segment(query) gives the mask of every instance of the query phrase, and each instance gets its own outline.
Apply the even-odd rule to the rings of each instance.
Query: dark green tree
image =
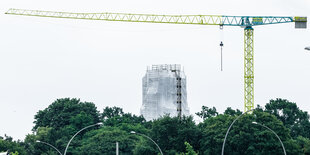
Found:
[[[53,145],[54,146],[56,146],[55,141],[52,141],[54,135],[53,135],[51,131],[53,131],[52,128],[48,127],[39,127],[33,134],[29,134],[25,136],[27,137],[25,138],[23,147],[24,147],[27,153],[27,154],[38,155],[57,155],[58,153],[58,152],[54,150],[54,149],[47,145],[42,143],[37,142],[35,141],[39,140],[43,142],[46,142]],[[59,150],[62,151],[64,150]]]
[[[300,136],[298,136],[295,141],[295,144],[296,142],[299,146],[303,153],[303,154],[308,155],[310,155],[310,139]]]
[[[24,141],[13,141],[13,138],[8,136],[0,137],[0,152],[9,150],[11,154],[52,155],[58,154],[54,149],[44,144],[36,142],[38,140],[49,143],[56,146],[62,153],[69,140],[76,132],[85,127],[102,121],[105,125],[101,127],[98,126],[90,128],[82,132],[72,141],[68,150],[67,155],[102,154],[115,154],[115,143],[119,141],[120,154],[129,155],[158,155],[159,151],[154,143],[148,139],[138,134],[131,134],[130,131],[147,135],[153,139],[160,147],[165,155],[173,155],[220,154],[226,131],[235,118],[243,113],[239,110],[228,107],[223,114],[218,114],[215,107],[210,108],[203,106],[201,111],[196,113],[200,117],[205,120],[197,126],[191,117],[181,117],[183,118],[165,116],[153,121],[147,121],[141,116],[137,116],[130,113],[125,113],[122,108],[116,107],[106,107],[100,115],[96,107],[93,103],[87,102],[81,102],[77,99],[64,98],[55,101],[45,109],[38,112],[35,117],[33,133],[27,135]],[[280,143],[276,136],[269,130],[259,125],[251,123],[254,121],[269,127],[279,135],[285,147],[288,154],[310,154],[310,143],[309,136],[310,130],[309,115],[298,108],[296,104],[282,99],[275,99],[266,104],[265,108],[258,106],[252,114],[245,114],[236,122],[229,132],[225,146],[225,154],[239,155],[240,154],[284,154]]]
[[[158,155],[159,153],[159,152],[158,148],[147,139],[145,139],[142,137],[140,137],[140,140],[137,144],[136,142],[136,146],[133,152],[134,155]]]
[[[136,136],[129,133],[116,127],[102,127],[102,128],[88,132],[83,138],[82,145],[74,154],[78,154],[85,155],[83,154],[100,155],[108,155],[115,154],[116,148],[116,142],[120,143],[119,144],[119,148],[120,154],[129,155],[133,154],[133,151],[135,147],[135,143],[139,140]]]
[[[253,120],[266,126],[267,126],[277,133],[285,145],[288,154],[297,154],[302,153],[298,150],[298,146],[291,142],[292,140],[289,134],[289,130],[274,116],[264,112],[254,111],[253,114],[247,114],[242,116],[234,125],[231,129],[228,135],[225,145],[225,154],[230,154],[234,155],[241,154],[283,154],[281,144],[275,135],[270,131],[258,125],[252,124]],[[199,126],[203,132],[200,150],[203,151],[203,154],[221,154],[221,150],[225,135],[228,128],[236,116],[224,115],[217,115],[219,116],[207,119],[202,123]]]
[[[118,142],[119,144],[120,154],[133,154],[135,150],[136,152],[143,151],[135,149],[136,144],[140,142],[141,137],[134,135],[129,132],[134,131],[140,133],[144,133],[146,134],[150,132],[149,130],[145,128],[144,124],[146,123],[145,119],[141,116],[132,115],[131,113],[125,113],[122,108],[116,107],[105,107],[101,116],[104,123],[103,127],[97,130],[93,130],[86,133],[82,140],[82,145],[77,147],[79,148],[71,151],[74,154],[115,154],[115,143]]]
[[[130,113],[126,113],[121,116],[117,116],[104,120],[104,124],[107,126],[120,126],[125,123],[126,124],[130,124],[139,125],[137,124],[143,125],[147,124],[146,120],[143,118],[145,117],[133,115]]]
[[[8,151],[11,154],[16,153],[16,152],[20,154],[26,154],[26,150],[24,149],[23,144],[22,142],[18,140],[19,141],[14,141],[12,137],[5,135],[5,137],[0,137],[0,152],[4,152]]]
[[[108,107],[108,106],[104,108],[102,113],[101,116],[102,119],[105,120],[118,116],[122,116],[124,114],[123,109],[119,107],[114,107],[116,106],[112,107]]]
[[[215,107],[209,108],[206,106],[202,106],[202,110],[199,112],[195,113],[196,115],[200,117],[204,120],[208,118],[217,116],[218,114],[218,112],[217,112]]]
[[[193,117],[187,117],[183,116],[181,119],[177,117],[172,118],[168,116],[165,116],[161,118],[153,121],[153,123],[151,131],[151,137],[160,147],[164,153],[165,154],[175,154],[176,152],[181,153],[181,152],[185,152],[186,148],[184,145],[185,140],[186,141],[191,144],[195,150],[198,150],[199,146],[199,140],[201,136],[201,133],[198,127],[196,126],[194,120],[193,122]]]
[[[33,130],[35,130],[39,127],[51,127],[58,130],[58,129],[62,128],[67,125],[70,125],[74,118],[72,117],[80,117],[76,115],[87,115],[89,116],[91,120],[85,124],[79,124],[82,126],[90,125],[90,124],[99,122],[99,112],[98,112],[96,107],[93,103],[89,102],[82,102],[78,99],[62,98],[64,99],[58,99],[50,105],[45,109],[44,110],[40,110],[35,116],[35,118]]]
[[[105,107],[101,116],[103,119],[104,125],[107,126],[122,126],[123,124],[132,125],[141,125],[146,127],[149,128],[151,127],[151,122],[147,122],[143,116],[142,115],[138,116],[134,115],[135,114],[127,113],[123,112],[123,109],[118,107]]]
[[[289,101],[285,99],[281,99],[277,98],[276,100],[270,100],[270,102],[265,105],[265,112],[275,115],[278,119],[282,121],[285,127],[286,127],[291,130],[290,131],[291,136],[295,138],[299,136],[310,138],[310,128],[309,115],[308,113],[301,110],[297,107],[296,103],[292,102]]]
[[[98,112],[96,107],[93,103],[89,102],[82,102],[78,99],[62,98],[64,99],[58,99],[50,105],[45,109],[38,112],[35,116],[35,126],[33,127],[34,135],[33,143],[35,143],[35,140],[40,140],[52,144],[60,150],[64,150],[70,138],[78,131],[84,127],[100,122],[99,112]],[[79,142],[82,138],[83,134],[90,130],[97,129],[94,127],[84,131],[74,138],[74,139],[69,146],[73,146],[68,149],[68,154],[71,154],[72,148],[80,146],[81,143]],[[40,138],[38,133],[38,129],[43,127],[50,128],[48,132],[48,136],[44,139]],[[38,151],[32,151],[32,153],[36,153]],[[47,150],[44,147],[43,150]],[[36,143],[32,145],[37,145]],[[39,152],[38,154],[43,153]]]
[[[224,112],[224,114],[233,116],[237,116],[242,114],[242,112],[238,109],[234,110],[230,107],[228,107]]]

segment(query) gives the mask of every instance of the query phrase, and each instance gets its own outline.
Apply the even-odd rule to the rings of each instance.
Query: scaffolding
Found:
[[[148,66],[145,76],[143,78],[143,102],[142,106],[140,110],[141,114],[147,119],[145,120],[151,120],[156,119],[168,113],[172,118],[176,116],[181,117],[182,115],[189,116],[189,109],[187,103],[186,78],[183,70],[181,70],[181,65],[177,64],[162,64],[160,65],[156,65]]]

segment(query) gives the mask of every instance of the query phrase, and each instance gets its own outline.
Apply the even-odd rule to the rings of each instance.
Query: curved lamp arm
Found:
[[[42,141],[36,140],[36,142],[45,144],[53,148],[61,155],[63,154],[57,149],[57,148],[50,144]]]
[[[64,155],[66,155],[67,150],[69,146],[69,145],[75,136],[77,135],[82,131],[88,128],[98,125],[102,125],[103,123],[102,124],[101,122],[96,124],[90,125],[88,126],[83,128],[83,129],[80,130],[76,133],[75,134],[69,141],[65,149]]]
[[[256,109],[252,109],[250,110],[249,110],[238,116],[231,124],[228,129],[226,133],[222,147],[222,151],[221,155],[224,155],[224,151],[226,139],[228,135],[230,130],[233,125],[239,118],[245,114],[254,110]]]
[[[163,155],[162,151],[156,142],[149,137],[145,135],[140,133],[136,133],[135,131],[131,131],[130,133],[135,134],[137,134],[145,137],[152,141],[157,147],[159,150],[161,154],[162,155]]]
[[[276,135],[276,136],[280,142],[282,146],[284,153],[284,155],[286,155],[286,151],[284,146],[280,138],[273,130],[266,126],[262,124],[256,122],[252,122],[252,124],[256,124],[261,126],[269,130],[275,135]]]

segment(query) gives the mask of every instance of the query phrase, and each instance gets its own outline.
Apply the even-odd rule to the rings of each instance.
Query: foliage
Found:
[[[277,133],[281,139],[281,140],[285,142],[291,140],[291,138],[289,134],[289,130],[284,127],[281,121],[280,121],[274,116],[267,113],[259,112],[254,112],[253,115],[248,114],[243,116],[234,124],[229,133],[225,145],[225,152],[231,154],[240,154],[241,151],[243,155],[244,154],[278,154],[283,151],[280,143],[274,134],[268,130],[252,123],[253,121],[260,122],[266,126],[270,127],[273,131],[277,131]],[[199,125],[203,132],[200,149],[205,154],[220,154],[225,135],[228,128],[234,119],[236,119],[236,116],[222,115],[218,115],[217,117],[209,118]],[[287,150],[288,153],[292,152],[298,149],[297,146],[293,146],[290,142],[285,144],[289,146],[290,150]]]
[[[13,138],[9,136],[5,135],[5,137],[0,137],[0,152],[4,152],[8,151],[11,154],[17,153],[26,154],[26,152],[23,146],[22,147],[22,142],[20,141],[13,141]]]
[[[140,137],[140,141],[136,144],[135,150],[134,148],[133,153],[135,155],[155,155],[160,154],[157,152],[159,152],[158,148],[152,144],[150,143],[153,143],[148,140],[141,138]]]
[[[199,112],[195,113],[196,115],[200,117],[204,120],[209,118],[214,117],[218,115],[218,112],[217,112],[215,107],[209,108],[206,106],[202,106],[202,110]]]
[[[109,126],[120,126],[122,124],[131,124],[136,125],[140,124],[142,125],[146,125],[147,123],[143,116],[139,116],[133,115],[129,113],[126,113],[121,116],[116,116],[112,118],[105,120],[104,121],[104,125]]]
[[[186,151],[185,155],[198,155],[198,153],[196,153],[191,145],[187,142],[184,143],[186,147]]]
[[[74,119],[80,119],[78,118],[73,118],[76,117],[89,117],[87,122],[81,123],[76,127],[84,126],[92,124],[99,122],[99,114],[96,107],[93,103],[89,102],[82,102],[81,103],[79,99],[62,98],[64,99],[58,99],[50,105],[45,109],[44,110],[40,110],[35,116],[34,126],[33,131],[40,127],[52,127],[52,128],[57,130],[62,128],[67,125],[74,123]]]
[[[108,107],[108,106],[104,108],[102,114],[101,113],[101,118],[104,120],[110,119],[117,116],[122,116],[124,113],[122,108],[117,107],[113,106],[115,107]]]
[[[153,121],[151,132],[151,137],[160,147],[165,154],[169,154],[168,151],[170,150],[174,150],[178,152],[185,152],[186,148],[185,149],[184,142],[186,141],[192,144],[195,149],[199,149],[199,141],[201,134],[201,133],[198,127],[196,126],[194,120],[193,122],[193,117],[182,117],[180,120],[177,116],[172,118],[168,116],[165,116],[161,118]]]
[[[60,150],[64,150],[69,140],[76,132],[85,127],[99,122],[100,120],[99,113],[96,107],[93,103],[89,102],[82,102],[78,99],[62,98],[64,99],[58,99],[55,101],[45,109],[38,112],[35,116],[35,126],[33,127],[34,135],[29,135],[29,140],[31,145],[26,146],[29,154],[39,154],[42,152],[52,151],[51,147],[39,145],[34,141],[38,140],[49,143],[53,145]],[[86,132],[92,129],[89,129],[79,134],[74,140],[70,146],[79,146],[79,141],[85,132]],[[38,146],[43,150],[35,150]],[[42,134],[42,129],[46,130]],[[70,153],[70,150],[67,151]],[[45,129],[49,129],[48,131]],[[94,129],[95,127],[91,128]]]
[[[27,153],[27,154],[38,155],[56,155],[59,153],[49,146],[43,143],[37,142],[37,140],[48,143],[56,147],[55,142],[54,140],[53,142],[54,136],[51,131],[53,131],[52,128],[46,127],[39,127],[37,130],[37,131],[32,134],[28,134],[25,139],[24,143],[24,147]]]
[[[10,153],[13,155],[19,155],[18,151],[16,151],[14,152]]]
[[[310,132],[309,127],[310,129],[309,115],[308,113],[301,110],[297,107],[296,103],[291,102],[287,100],[277,98],[279,99],[274,100],[270,100],[270,102],[265,105],[265,112],[275,115],[278,119],[282,121],[285,126],[286,127],[291,130],[290,135],[295,138],[299,136],[310,138]]]
[[[296,143],[298,144],[301,149],[303,153],[303,154],[310,155],[310,139],[300,136],[299,135],[296,139]]]
[[[103,127],[103,128],[96,130],[95,130],[88,132],[83,138],[86,140],[83,140],[82,145],[79,149],[79,153],[73,153],[76,154],[82,154],[103,155],[115,154],[116,146],[116,142],[120,143],[119,144],[119,148],[120,154],[133,154],[133,151],[135,147],[135,143],[138,139],[138,138],[131,134],[125,131],[121,130],[116,127]]]
[[[67,155],[102,154],[115,154],[116,146],[115,142],[119,143],[120,154],[129,155],[158,155],[159,151],[157,147],[152,141],[156,142],[165,155],[194,155],[201,154],[205,155],[214,154],[220,154],[225,135],[228,128],[235,119],[243,113],[239,110],[228,107],[222,115],[217,112],[215,107],[209,108],[203,105],[201,111],[196,114],[205,120],[197,125],[193,120],[193,116],[180,118],[167,115],[152,121],[146,121],[143,117],[124,112],[122,108],[116,107],[105,107],[102,113],[98,112],[96,107],[93,103],[87,102],[81,102],[77,99],[64,98],[55,101],[45,109],[38,112],[35,117],[33,133],[27,135],[24,141],[13,141],[13,138],[8,136],[0,137],[0,151],[8,151],[12,154],[51,155],[56,155],[59,153],[49,146],[43,143],[37,142],[37,140],[51,144],[63,152],[69,140],[76,132],[85,127],[102,121],[105,124],[101,127],[97,126],[84,130],[75,137],[70,144]],[[247,114],[243,115],[235,122],[228,135],[225,145],[225,154],[230,154],[234,155],[241,154],[283,154],[283,152],[281,144],[273,132],[263,126],[268,127],[278,135],[284,144],[287,154],[310,154],[310,143],[309,136],[310,130],[309,115],[298,108],[296,104],[283,99],[275,99],[266,104],[265,108],[258,106],[252,114]],[[260,124],[252,124],[253,120]],[[130,134],[133,130],[138,134]],[[152,140],[144,137],[149,136]]]
[[[239,109],[235,110],[234,110],[230,107],[228,107],[224,112],[224,114],[233,116],[237,116],[242,114],[242,113]]]

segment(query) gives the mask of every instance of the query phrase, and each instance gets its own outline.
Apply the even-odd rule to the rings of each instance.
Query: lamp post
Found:
[[[163,155],[162,151],[155,141],[153,140],[149,137],[145,135],[140,133],[137,133],[134,131],[129,132],[132,134],[137,134],[145,137],[152,141],[157,147],[159,150],[161,154],[162,155]]]
[[[65,149],[64,154],[65,155],[66,155],[67,150],[69,146],[69,145],[75,136],[77,135],[82,131],[86,129],[94,126],[100,125],[104,124],[101,122],[96,124],[90,125],[88,126],[83,128],[83,129],[80,130],[76,133],[75,134],[69,141]]]
[[[282,146],[284,153],[284,155],[286,155],[286,151],[284,146],[280,138],[273,130],[266,126],[262,124],[256,122],[252,122],[252,124],[256,124],[261,126],[269,130],[275,135],[276,135],[276,136],[280,142]]]
[[[57,149],[57,148],[50,144],[42,141],[36,140],[36,142],[45,144],[52,147],[53,148],[61,155],[63,154]]]
[[[249,110],[238,116],[231,124],[228,129],[226,133],[222,147],[222,151],[221,155],[224,155],[224,151],[226,139],[230,130],[233,125],[239,118],[245,114],[254,110],[256,109],[252,109],[250,110]]]

